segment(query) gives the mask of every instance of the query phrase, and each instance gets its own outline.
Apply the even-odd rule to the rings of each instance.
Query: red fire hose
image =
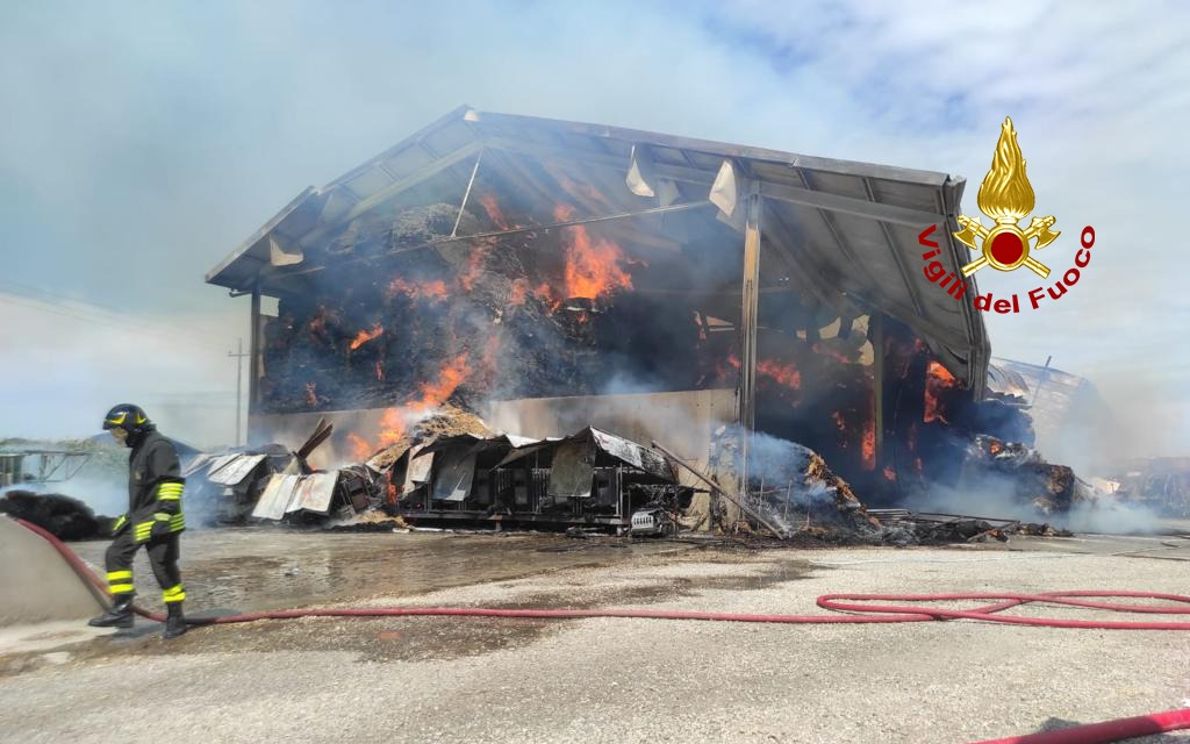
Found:
[[[1190,596],[1150,592],[1092,590],[1037,593],[966,593],[894,595],[859,594],[835,594],[819,596],[817,603],[821,608],[843,612],[877,613],[864,615],[800,615],[723,613],[696,611],[631,609],[513,609],[448,607],[313,608],[249,612],[188,622],[197,625],[242,623],[270,619],[281,620],[308,617],[364,617],[437,616],[551,619],[572,619],[601,617],[795,624],[892,623],[963,619],[1058,628],[1143,630],[1190,630],[1190,622],[1158,621],[1105,621],[1013,616],[1001,614],[1003,610],[1034,602],[1112,611],[1154,614],[1190,614]],[[984,741],[978,744],[1091,744],[1113,742],[1145,735],[1190,728],[1190,709],[1183,709],[1017,737]],[[48,541],[86,583],[101,592],[107,592],[103,581],[69,548],[48,531],[19,518],[15,521]],[[907,602],[951,601],[958,600],[996,600],[991,604],[970,610],[956,610],[900,604],[867,604],[878,601]],[[1109,603],[1082,598],[1121,598],[1164,600],[1184,606]],[[135,613],[161,623],[164,616],[134,606]]]

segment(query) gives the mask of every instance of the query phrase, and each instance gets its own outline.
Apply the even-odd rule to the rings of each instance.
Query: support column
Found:
[[[743,497],[747,495],[748,467],[751,433],[755,426],[756,403],[755,398],[759,285],[759,268],[761,237],[760,219],[762,202],[759,194],[753,193],[748,196],[743,259],[743,274],[741,320],[741,352],[739,420],[742,429],[740,487],[739,491]]]
[[[884,329],[884,317],[881,311],[873,309],[869,313],[869,339],[873,347],[873,392],[875,439],[875,445],[874,462],[878,470],[884,467],[884,390],[885,368]]]
[[[262,364],[261,353],[261,290],[258,282],[253,287],[251,298],[250,322],[249,377],[248,393],[249,397],[248,413],[250,419],[258,411],[259,401],[259,379],[261,375]],[[250,421],[248,429],[248,438],[251,439],[252,429]]]

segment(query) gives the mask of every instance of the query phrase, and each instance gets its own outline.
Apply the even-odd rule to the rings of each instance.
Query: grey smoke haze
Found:
[[[1121,503],[1108,496],[1076,503],[1067,513],[1046,514],[1029,503],[1024,503],[1013,496],[1014,484],[1010,478],[992,474],[954,488],[931,483],[928,491],[914,494],[905,501],[904,506],[911,510],[928,513],[963,514],[995,518],[1017,519],[1029,522],[1044,523],[1082,533],[1117,534],[1141,534],[1151,532],[1157,528],[1160,516],[1154,511],[1141,505]]]
[[[1180,289],[1181,182],[1190,163],[1190,7],[1176,2],[1065,4],[900,2],[697,2],[567,4],[524,2],[428,4],[279,2],[176,4],[141,2],[7,4],[0,12],[0,97],[5,103],[0,127],[0,435],[73,436],[91,433],[106,406],[123,399],[143,402],[173,436],[201,444],[231,440],[235,362],[224,355],[246,331],[247,304],[201,282],[203,274],[307,185],[322,185],[464,101],[483,109],[604,123],[966,175],[964,211],[971,214],[1004,115],[1013,116],[1037,196],[1037,214],[1055,214],[1063,236],[1040,256],[1059,274],[1071,265],[1082,225],[1098,230],[1092,263],[1066,297],[1019,316],[986,316],[996,355],[1054,366],[1093,379],[1120,416],[1129,441],[1153,454],[1184,454],[1190,447],[1190,353],[1179,337],[1190,319],[1190,295]],[[1033,275],[979,272],[980,289],[1000,297],[1043,285]]]

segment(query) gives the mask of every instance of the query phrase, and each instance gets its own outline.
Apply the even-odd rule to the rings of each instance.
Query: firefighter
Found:
[[[178,567],[179,537],[185,526],[181,501],[184,488],[177,451],[172,442],[159,433],[140,407],[121,403],[107,413],[103,425],[117,441],[130,448],[129,510],[113,523],[113,541],[105,554],[106,576],[113,604],[104,614],[89,621],[90,626],[131,628],[134,622],[132,604],[135,592],[133,578],[133,558],[139,547],[144,546],[168,611],[163,637],[171,640],[188,630],[181,607],[185,594]]]

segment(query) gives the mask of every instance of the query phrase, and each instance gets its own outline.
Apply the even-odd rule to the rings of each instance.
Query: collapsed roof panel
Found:
[[[237,486],[268,456],[261,454],[257,455],[238,455],[227,461],[218,468],[212,466],[207,472],[207,478],[213,483],[228,486]]]

